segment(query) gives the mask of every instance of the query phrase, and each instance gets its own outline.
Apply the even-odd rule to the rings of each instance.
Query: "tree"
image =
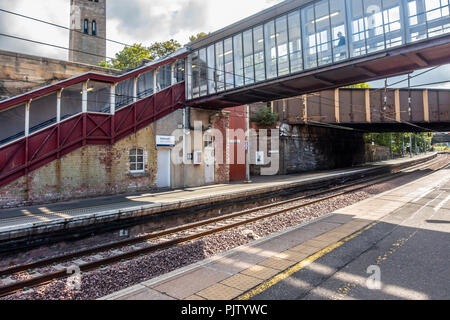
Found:
[[[130,47],[125,47],[123,50],[116,54],[116,58],[111,60],[110,62],[104,61],[100,62],[100,66],[108,68],[113,68],[117,69],[122,70],[130,68],[135,68],[139,66],[142,60],[146,59],[150,60],[154,60],[155,56],[150,52],[149,48],[144,47],[140,44],[135,44]]]
[[[128,69],[133,69],[138,67],[144,59],[147,60],[152,61],[163,58],[179,49],[182,46],[175,40],[171,39],[171,40],[163,42],[156,42],[149,47],[145,47],[141,44],[135,44],[130,47],[126,47],[118,53],[116,53],[116,57],[109,62],[103,60],[99,65],[103,67],[117,69],[121,70]]]
[[[371,144],[372,142],[376,145],[385,147],[392,148],[392,152],[394,156],[399,156],[406,153],[410,152],[409,148],[410,138],[412,143],[411,150],[414,153],[422,152],[426,150],[431,146],[431,142],[433,134],[429,132],[423,133],[371,133],[365,135],[366,143]]]
[[[190,42],[192,42],[200,38],[207,36],[209,34],[202,32],[198,33],[197,35],[193,35],[189,37]]]
[[[155,56],[153,60],[161,59],[171,54],[181,48],[181,44],[176,41],[177,40],[171,39],[171,40],[163,42],[156,42],[149,47],[150,53]]]
[[[255,123],[256,123],[260,126],[271,126],[275,124],[278,118],[278,113],[276,113],[272,112],[271,108],[267,106],[262,107],[259,112],[257,112],[253,119],[250,120]]]

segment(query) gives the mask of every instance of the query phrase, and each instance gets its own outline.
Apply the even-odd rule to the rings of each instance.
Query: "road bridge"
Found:
[[[273,111],[278,113],[279,121],[292,125],[313,124],[328,124],[373,132],[446,131],[450,126],[450,120],[449,116],[450,106],[450,91],[433,89],[386,89],[365,89],[345,88],[343,89],[325,90],[320,92],[293,98],[274,101],[272,105]]]

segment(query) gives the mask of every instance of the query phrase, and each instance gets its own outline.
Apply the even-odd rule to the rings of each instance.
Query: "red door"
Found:
[[[242,155],[245,154],[245,136],[239,136],[237,137],[230,137],[228,142],[230,150],[234,150],[234,156],[230,165],[230,181],[244,181],[246,177],[246,165],[242,159]],[[242,129],[245,133],[246,125],[246,106],[240,106],[236,107],[227,109],[227,111],[230,111],[230,116],[229,129],[234,130]],[[238,157],[241,154],[241,164],[239,164]]]

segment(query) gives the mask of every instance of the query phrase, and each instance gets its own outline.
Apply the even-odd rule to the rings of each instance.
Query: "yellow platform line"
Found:
[[[339,241],[319,251],[313,255],[303,260],[279,274],[268,280],[251,290],[237,297],[236,300],[248,300],[253,297],[257,295],[262,293],[271,287],[283,280],[289,277],[293,274],[303,269],[315,261],[338,248],[343,245],[347,242],[355,238],[366,231],[370,229],[380,222],[376,221],[362,229]]]

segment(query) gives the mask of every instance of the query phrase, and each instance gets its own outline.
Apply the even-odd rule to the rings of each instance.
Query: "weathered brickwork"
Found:
[[[227,161],[227,157],[229,154],[229,145],[227,142],[227,130],[229,127],[229,112],[221,112],[219,116],[214,118],[213,123],[213,128],[221,132],[222,136],[224,137],[222,145],[223,151],[223,160],[221,164],[216,162],[215,167],[215,179],[217,184],[228,183],[230,180],[230,168],[229,161]]]
[[[88,72],[93,72],[117,75],[121,73],[117,70],[109,69],[78,63],[69,62],[61,60],[46,58],[0,50],[0,99],[19,95],[31,90],[82,74]]]
[[[156,187],[155,183],[157,170],[157,158],[154,135],[150,125],[134,134],[110,146],[85,146],[35,171],[0,189],[0,207],[33,204],[81,198],[139,191],[151,190]],[[137,174],[130,174],[129,151],[134,148],[142,148],[145,152],[145,173]]]

